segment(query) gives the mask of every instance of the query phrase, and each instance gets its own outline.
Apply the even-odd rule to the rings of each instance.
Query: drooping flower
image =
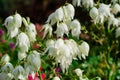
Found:
[[[50,38],[52,36],[52,32],[53,30],[51,25],[50,24],[47,24],[43,25],[42,31],[43,29],[44,31],[43,40],[46,36],[46,34],[48,34]]]
[[[0,75],[0,80],[12,80],[13,79],[13,75],[10,73],[1,72]]]
[[[79,51],[79,49],[77,43],[72,39],[68,39],[70,40],[65,40],[65,43],[68,47],[70,51],[70,53],[73,59],[76,59],[77,54],[81,53]]]
[[[1,66],[1,71],[7,73],[5,74],[12,72],[12,71],[14,68],[12,64],[8,62],[9,63],[6,63],[2,68]]]
[[[64,14],[64,16],[66,20],[70,20],[74,18],[75,12],[75,10],[72,4],[68,4],[65,6],[63,6]]]
[[[21,28],[22,22],[22,18],[20,14],[16,13],[17,14],[13,15],[14,19],[14,23],[15,27],[19,28],[20,26]]]
[[[1,59],[0,63],[5,64],[9,62],[10,60],[10,58],[8,54],[5,54]]]
[[[38,71],[41,65],[40,53],[36,51],[32,51],[32,52],[29,56],[28,54],[27,60],[27,64],[31,66],[32,67],[34,71]],[[31,69],[31,71],[32,71],[32,70]]]
[[[20,79],[21,80],[26,80],[26,73],[24,69],[21,65],[19,65],[13,70],[12,74],[14,75],[14,79],[16,80]]]
[[[64,13],[62,7],[58,8],[55,12],[51,13],[47,20],[47,23],[51,24],[52,25],[53,25],[58,22],[63,20],[64,16]]]
[[[57,30],[54,32],[58,35],[56,36],[59,37],[63,38],[63,35],[66,34],[68,36],[69,31],[67,25],[64,23],[58,23],[57,26]]]
[[[84,59],[86,59],[86,56],[88,56],[89,50],[90,48],[87,42],[84,41],[84,43],[83,41],[79,47],[80,53],[79,52],[78,56],[81,61],[81,57]]]
[[[108,19],[108,28],[112,25],[118,27],[119,23],[119,20],[118,19],[113,16],[115,15],[111,15]]]
[[[72,21],[70,25],[71,26],[71,30],[72,36],[77,37],[79,40],[79,36],[81,32],[80,29],[81,31],[81,26],[78,20],[76,20],[76,19]]]
[[[72,3],[73,5],[79,7],[77,6],[81,6],[81,1],[83,0],[72,0]]]
[[[16,36],[17,36],[19,30],[17,30],[21,27],[22,23],[22,19],[20,15],[21,14],[16,13],[15,15],[7,17],[5,20],[4,24],[8,31],[8,36],[9,34],[10,38],[12,38]]]
[[[110,12],[111,8],[110,10],[110,5],[107,5],[103,3],[101,4],[100,5],[98,9],[99,13],[99,14],[103,15],[104,17],[108,17],[112,14]]]
[[[59,80],[61,79],[57,76],[56,76],[51,80]]]
[[[96,25],[96,21],[99,15],[98,9],[95,7],[94,7],[90,10],[89,14],[90,16],[93,20]]]
[[[78,68],[74,70],[78,77],[82,77],[83,70],[82,70]]]
[[[37,33],[35,26],[33,23],[31,23],[26,27],[28,38],[29,36],[29,40],[32,42],[36,41],[36,37]]]
[[[111,9],[113,14],[118,14],[116,13],[120,12],[120,6],[117,2]]]
[[[120,28],[119,26],[116,30],[115,35],[117,39],[120,35]]]
[[[82,0],[82,5],[86,8],[88,8],[93,7],[94,3],[94,1],[92,0]]]
[[[23,32],[21,32],[17,37],[17,44],[20,49],[21,52],[28,52],[28,50],[30,46],[30,42],[28,36]]]
[[[18,54],[18,59],[21,60],[25,59],[27,55],[25,52],[23,52],[19,51]]]

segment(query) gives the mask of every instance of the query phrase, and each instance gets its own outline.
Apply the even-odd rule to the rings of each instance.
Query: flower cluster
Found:
[[[77,37],[79,40],[79,36],[81,32],[81,27],[80,23],[77,19],[73,19],[75,14],[75,10],[73,6],[71,4],[67,3],[66,5],[59,8],[55,11],[56,12],[51,13],[46,22],[46,24],[44,24],[42,30],[44,30],[44,34],[43,38],[45,38],[47,33],[48,35],[49,33],[49,37],[50,37],[54,34],[51,32],[53,32],[53,28],[55,27],[53,27],[56,23],[57,25],[56,31],[54,31],[54,32],[57,36],[58,37],[64,38],[63,37],[64,35],[68,36],[70,31],[71,31],[72,36]]]
[[[55,58],[56,64],[60,63],[60,66],[64,74],[65,70],[69,69],[68,68],[70,64],[71,66],[72,60],[73,59],[78,59],[76,57],[78,56],[81,61],[81,58],[85,59],[86,57],[87,55],[88,57],[89,47],[89,46],[87,42],[84,42],[80,44],[82,45],[78,45],[73,39],[66,40],[60,39],[56,39],[58,40],[48,40],[46,44],[47,48],[45,52],[48,52],[48,55],[51,57]]]
[[[31,23],[29,18],[26,19],[19,14],[17,13],[15,13],[15,15],[7,17],[5,20],[4,26],[7,28],[8,35],[12,40],[14,37],[16,45],[11,44],[12,48],[17,48],[18,50],[18,61],[17,63],[13,65],[11,61],[10,63],[10,58],[8,54],[5,54],[2,58],[0,62],[1,69],[0,70],[0,80],[13,80],[11,79],[20,80],[41,80],[38,78],[44,79],[46,75],[44,74],[39,74],[39,69],[41,66],[41,56],[45,56],[36,51],[37,50],[30,50],[33,45],[34,41],[37,45],[37,41],[36,36],[38,32],[39,34],[39,30],[44,32],[42,36],[44,38],[40,40],[42,40],[45,42],[47,47],[43,53],[44,54],[48,52],[48,54],[50,57],[55,59],[56,63],[56,65],[60,64],[60,67],[63,73],[67,70],[71,64],[73,60],[77,60],[77,56],[81,61],[82,57],[84,59],[86,59],[86,56],[88,56],[89,50],[90,48],[87,42],[83,41],[80,45],[72,39],[69,39],[68,40],[69,35],[72,35],[72,38],[74,37],[78,40],[81,33],[81,26],[80,22],[76,19],[74,19],[75,11],[75,10],[72,4],[66,3],[65,5],[57,9],[55,12],[51,13],[46,22],[47,23],[43,25],[41,29],[37,27],[40,26],[36,24],[37,28],[33,23]],[[84,7],[92,7],[93,4],[94,3],[89,0],[90,4],[87,2],[86,1],[82,1]],[[54,39],[43,40],[48,35],[51,39],[53,35],[55,39],[56,37],[57,39],[56,40]],[[56,76],[52,79],[55,80],[59,80],[61,79],[57,76]],[[86,4],[90,6],[85,6]],[[38,31],[35,29],[39,29]],[[46,47],[45,46],[41,46],[44,47]],[[32,48],[35,49],[37,48]]]
[[[96,24],[102,24],[107,21],[108,25],[108,28],[110,28],[110,26],[116,26],[116,37],[119,37],[120,32],[118,26],[120,26],[120,19],[115,16],[120,12],[120,4],[119,6],[120,1],[118,0],[111,0],[111,4],[107,4],[101,3],[98,4],[96,3],[92,0],[72,0],[73,5],[76,6],[84,7],[88,9],[89,9],[89,14],[91,18],[95,25]]]
[[[38,71],[41,65],[40,53],[36,52],[38,51],[33,51],[29,54],[31,55],[28,55],[27,60],[28,61],[24,63],[24,66],[18,65],[14,68],[14,66],[9,62],[10,60],[10,58],[7,54],[3,56],[0,62],[2,64],[0,76],[0,80],[12,80],[13,79],[18,80],[18,79],[22,80],[26,80],[29,74],[30,74],[34,73]]]

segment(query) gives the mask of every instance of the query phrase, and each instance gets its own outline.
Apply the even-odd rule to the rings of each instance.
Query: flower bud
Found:
[[[5,54],[1,59],[1,63],[4,64],[8,63],[10,60],[10,58],[8,54]]]
[[[82,73],[84,71],[78,68],[74,70],[77,75],[77,76],[82,77]]]
[[[52,79],[53,80],[59,80],[61,79],[57,76]]]

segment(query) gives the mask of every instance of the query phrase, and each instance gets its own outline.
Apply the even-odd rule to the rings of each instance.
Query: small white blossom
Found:
[[[10,73],[1,72],[0,75],[0,80],[12,80],[13,79],[13,75]]]
[[[79,54],[79,49],[77,43],[72,39],[68,39],[70,40],[65,40],[65,43],[68,47],[70,51],[71,55],[73,59],[76,59],[77,54]]]
[[[19,27],[21,27],[22,23],[22,19],[20,15],[21,14],[16,13],[15,15],[7,17],[5,20],[5,23],[4,24],[8,31],[8,36],[9,34],[10,38],[12,38],[16,36],[17,36]]]
[[[94,21],[95,24],[97,18],[98,18],[99,15],[98,10],[96,7],[93,7],[90,11],[89,14],[90,16]]]
[[[69,31],[67,25],[64,23],[58,23],[57,26],[57,28],[55,32],[57,35],[57,37],[61,37],[62,38],[65,33],[68,37],[68,35]]]
[[[115,34],[117,39],[120,35],[120,28],[119,26],[116,30],[116,33]]]
[[[50,24],[47,24],[43,25],[42,31],[43,29],[44,31],[43,40],[45,38],[48,33],[49,37],[53,36],[52,35],[52,32],[53,30],[51,25]]]
[[[1,69],[1,71],[7,73],[11,72],[14,68],[12,64],[8,62],[8,63],[5,64]]]
[[[15,27],[19,28],[20,26],[21,28],[22,22],[22,18],[20,14],[16,13],[13,17],[14,17],[14,21]]]
[[[62,7],[58,8],[55,12],[55,17],[57,21],[58,23],[58,21],[62,21],[64,16],[64,13]]]
[[[82,70],[78,68],[74,70],[77,75],[77,76],[82,77],[83,70]]]
[[[81,59],[81,56],[84,60],[86,57],[87,55],[88,57],[89,50],[90,48],[87,42],[84,41],[84,43],[83,41],[79,47],[79,49],[81,53],[78,54],[79,59]]]
[[[37,41],[36,40],[36,38],[37,32],[34,24],[30,23],[28,27],[27,28],[27,34],[31,42]]]
[[[94,1],[92,0],[82,0],[82,5],[86,8],[88,8],[93,7],[94,3]]]
[[[81,0],[72,0],[72,3],[73,5],[79,7],[77,6],[81,6]]]
[[[81,26],[78,20],[73,20],[70,25],[71,26],[71,30],[72,36],[77,37],[79,40],[79,36],[81,32]]]
[[[113,16],[115,15],[111,15],[108,19],[108,28],[112,25],[118,27],[119,23],[119,20],[118,19]]]
[[[5,54],[1,59],[0,63],[5,64],[9,62],[10,60],[10,58],[8,54]]]
[[[112,8],[112,13],[117,14],[119,11],[120,13],[120,6],[117,2]]]
[[[41,65],[41,62],[40,55],[37,51],[33,51],[27,58],[27,62],[29,66],[30,64],[32,68],[33,67],[35,71],[38,71]]]
[[[18,79],[22,80],[26,80],[26,73],[24,69],[20,64],[19,66],[18,66],[14,69],[12,73],[13,73],[14,77],[15,80],[19,80]]]
[[[99,13],[100,14],[104,16],[105,17],[107,17],[111,15],[110,11],[111,9],[110,10],[110,5],[107,5],[103,3],[101,3],[98,9]]]
[[[75,14],[75,10],[72,4],[68,4],[65,6],[63,6],[65,19],[68,20],[69,20],[73,19]]]
[[[53,80],[59,80],[61,79],[57,76],[52,79]]]
[[[64,13],[62,7],[59,8],[54,12],[50,14],[46,22],[52,25],[53,25],[57,22],[62,21],[64,17]]]
[[[50,14],[46,22],[52,25],[54,25],[57,21],[55,17],[55,13],[54,12]]]
[[[24,52],[19,51],[18,54],[18,59],[20,60],[24,60],[22,59],[26,58],[27,54]]]
[[[30,42],[28,36],[24,33],[22,32],[18,35],[17,40],[17,44],[20,49],[21,52],[28,52],[28,50],[30,46]]]

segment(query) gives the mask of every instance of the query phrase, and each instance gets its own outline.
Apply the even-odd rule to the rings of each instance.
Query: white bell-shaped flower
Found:
[[[65,43],[68,47],[70,51],[71,55],[73,59],[76,59],[77,54],[78,56],[79,50],[77,43],[72,39],[68,39],[70,40],[65,40]]]
[[[84,41],[84,43],[83,41],[79,47],[79,49],[81,53],[78,54],[79,59],[81,59],[81,56],[84,60],[86,57],[86,55],[87,57],[90,49],[90,48],[88,43]]]
[[[5,20],[5,23],[4,24],[8,31],[8,36],[9,34],[10,38],[12,38],[16,36],[17,36],[19,27],[21,27],[22,23],[22,19],[20,15],[21,14],[16,13],[15,15],[7,17]]]
[[[11,72],[14,68],[12,64],[8,62],[8,63],[5,64],[1,69],[1,71],[7,73]]]
[[[83,70],[82,70],[78,68],[74,70],[78,77],[82,77]]]
[[[117,2],[112,8],[112,13],[117,14],[119,11],[120,13],[120,6]]]
[[[119,23],[119,20],[118,19],[113,16],[115,15],[111,15],[108,19],[108,27],[110,27],[112,25],[118,27]]]
[[[20,26],[21,28],[22,22],[22,18],[20,14],[17,13],[13,16],[14,18],[15,27],[19,28]]]
[[[5,54],[1,59],[0,63],[5,64],[9,62],[10,60],[10,58],[8,54]]]
[[[62,7],[58,8],[55,12],[55,17],[57,21],[55,22],[62,21],[64,17],[64,13]]]
[[[41,65],[40,53],[36,51],[33,51],[27,58],[27,63],[33,67],[35,71],[38,71]]]
[[[64,17],[64,13],[62,7],[59,8],[54,12],[50,14],[46,22],[52,25],[53,25],[57,22],[62,21]]]
[[[14,69],[12,73],[13,73],[14,77],[15,80],[19,80],[18,79],[22,80],[26,80],[26,73],[24,69],[20,64],[19,66],[18,66]]]
[[[52,25],[53,25],[57,22],[54,11],[53,13],[50,14],[46,22],[47,23],[51,24]]]
[[[53,36],[52,35],[52,32],[53,30],[51,25],[50,24],[47,24],[43,25],[42,31],[43,29],[44,31],[43,40],[45,38],[48,33],[49,37]]]
[[[21,60],[25,59],[27,55],[25,52],[23,52],[19,51],[18,54],[18,59]]]
[[[77,37],[79,40],[79,36],[81,32],[81,26],[79,21],[75,19],[75,20],[72,21],[70,25],[71,26],[71,30],[72,36]]]
[[[28,52],[28,50],[30,46],[30,42],[28,36],[23,32],[22,32],[18,35],[17,40],[17,44],[20,49],[21,52]]]
[[[92,0],[82,0],[82,5],[86,8],[88,8],[93,7],[94,3],[94,1]]]
[[[37,32],[34,24],[30,23],[28,27],[26,28],[27,30],[27,34],[29,38],[30,41],[32,42],[36,41],[36,38]]]
[[[0,75],[0,80],[12,80],[13,79],[13,75],[10,73],[1,72]]]
[[[52,79],[53,80],[59,80],[61,79],[57,76]]]
[[[103,3],[101,3],[98,9],[99,13],[100,14],[104,16],[104,17],[108,17],[112,14],[110,12],[111,8],[110,10],[110,5],[107,5]]]
[[[61,37],[62,38],[65,33],[68,37],[68,35],[69,31],[67,25],[64,23],[58,23],[57,26],[57,28],[55,32],[57,35],[57,37]]]
[[[66,20],[70,20],[74,18],[75,12],[75,10],[72,4],[68,4],[65,6],[63,6],[65,18]]]
[[[89,13],[90,17],[94,20],[98,17],[96,16],[99,16],[98,9],[95,7],[93,7],[90,11]]]
[[[119,26],[116,30],[115,36],[116,36],[117,39],[120,35],[120,28]]]
[[[81,0],[72,0],[72,3],[73,5],[79,7],[77,6],[81,6]]]

